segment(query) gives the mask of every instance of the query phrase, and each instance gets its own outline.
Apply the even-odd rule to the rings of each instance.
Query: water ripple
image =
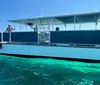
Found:
[[[0,85],[100,85],[100,65],[99,63],[91,64],[93,63],[88,63],[76,62],[60,60],[48,59],[30,59],[18,58],[10,56],[4,56],[0,55]]]

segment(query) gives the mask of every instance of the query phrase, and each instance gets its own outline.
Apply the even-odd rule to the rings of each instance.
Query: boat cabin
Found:
[[[100,30],[98,28],[98,24],[100,21],[100,12],[92,12],[88,13],[81,13],[75,14],[61,15],[55,16],[39,17],[26,19],[10,20],[7,21],[11,23],[9,24],[14,24],[14,29],[15,27],[17,30],[17,26],[15,24],[20,24],[20,27],[22,30],[21,25],[25,25],[25,27],[29,27],[33,30],[31,31],[22,31],[16,32],[16,31],[8,33],[7,32],[1,33],[0,34],[1,38],[0,40],[3,42],[11,43],[24,44],[28,44],[45,45],[68,46],[99,46],[100,44]],[[90,25],[91,28],[91,24],[94,25],[94,29],[88,29]],[[88,24],[87,27],[85,26],[84,25],[82,29],[82,24]],[[68,26],[70,25],[70,28]],[[73,26],[73,29],[70,29],[72,28]],[[84,27],[85,29],[85,30],[83,29]]]

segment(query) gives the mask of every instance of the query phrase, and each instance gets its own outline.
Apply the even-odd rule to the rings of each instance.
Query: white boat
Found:
[[[0,54],[3,55],[9,55],[27,58],[29,57],[32,58],[48,58],[63,59],[75,61],[92,62],[100,62],[100,30],[97,30],[97,26],[100,20],[100,12],[93,12],[91,13],[85,13],[66,15],[41,17],[26,19],[13,20],[9,20],[10,23],[17,23],[29,26],[34,29],[33,31],[15,32],[4,33],[0,33],[1,39],[0,48]],[[94,23],[95,27],[94,30],[82,30],[81,28],[81,24],[85,23]],[[67,30],[67,25],[70,24],[74,26],[74,30]],[[76,30],[76,25],[79,25],[79,30]],[[60,27],[58,26],[61,25]],[[62,31],[62,27],[63,29]]]

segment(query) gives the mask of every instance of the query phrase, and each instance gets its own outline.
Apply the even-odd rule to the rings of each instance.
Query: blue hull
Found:
[[[92,48],[80,48],[68,47],[64,47],[48,46],[44,46],[28,45],[24,45],[8,44],[2,44],[2,46],[0,50],[0,54],[15,55],[19,56],[20,55],[21,55],[27,58],[27,57],[34,58],[42,57],[43,58],[48,58],[46,57],[51,58],[66,59],[70,60],[74,60],[83,61],[81,60],[86,61],[84,60],[91,61],[100,61],[100,49]]]

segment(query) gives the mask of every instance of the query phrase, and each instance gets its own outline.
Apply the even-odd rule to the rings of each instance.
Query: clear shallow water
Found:
[[[100,65],[99,63],[91,64],[93,63],[88,63],[76,62],[60,60],[46,59],[28,59],[20,58],[9,56],[4,56],[0,55],[0,85],[100,85]]]

